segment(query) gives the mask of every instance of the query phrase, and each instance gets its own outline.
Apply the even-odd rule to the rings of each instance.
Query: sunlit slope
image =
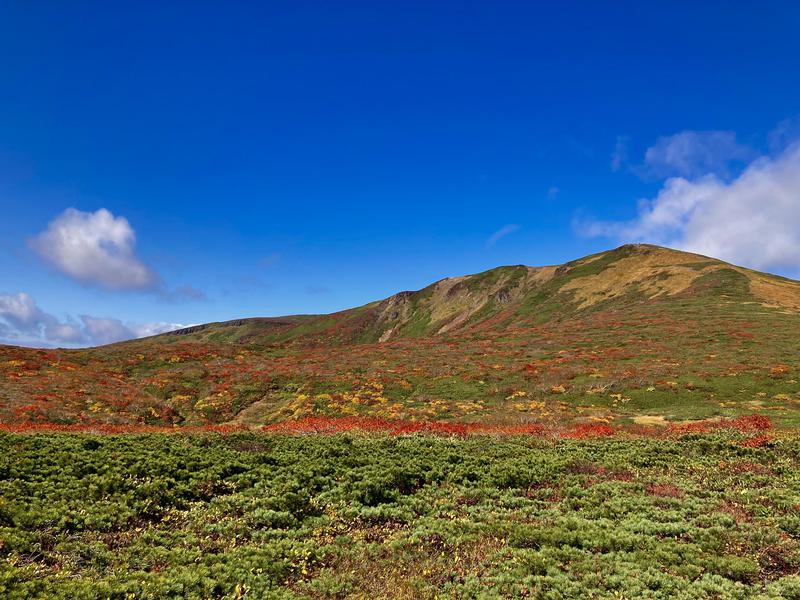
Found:
[[[478,330],[541,324],[575,316],[584,311],[611,309],[629,304],[664,299],[680,302],[717,302],[721,305],[752,304],[792,312],[800,311],[800,282],[742,268],[712,258],[650,245],[636,243],[557,266],[537,267],[503,266],[478,274],[443,279],[417,291],[400,292],[384,300],[329,315],[288,317],[273,319],[247,319],[207,325],[162,336],[164,342],[179,338],[207,341],[277,342],[294,341],[333,344],[382,341],[448,334]]]

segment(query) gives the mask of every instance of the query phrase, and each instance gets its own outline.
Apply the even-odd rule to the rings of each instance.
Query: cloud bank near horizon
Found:
[[[33,297],[23,291],[16,294],[0,294],[0,343],[5,343],[28,346],[64,346],[73,347],[102,345],[166,332],[185,327],[185,324],[160,322],[137,324],[125,323],[118,319],[97,317],[89,315],[80,315],[79,319],[69,319],[62,321],[53,315],[42,310]]]

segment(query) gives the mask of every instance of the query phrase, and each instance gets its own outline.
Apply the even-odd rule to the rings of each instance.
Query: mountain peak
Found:
[[[562,264],[540,267],[513,265],[500,266],[475,274],[444,278],[419,290],[398,292],[387,298],[356,308],[328,315],[240,320],[183,333],[203,339],[238,341],[292,342],[336,345],[474,332],[489,329],[534,326],[547,322],[572,318],[586,311],[619,310],[632,303],[677,301],[704,304],[715,302],[758,305],[765,308],[794,312],[800,311],[800,283],[736,266],[702,255],[650,244],[635,243],[624,245]]]

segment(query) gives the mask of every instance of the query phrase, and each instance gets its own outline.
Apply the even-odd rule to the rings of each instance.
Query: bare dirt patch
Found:
[[[664,415],[638,415],[633,418],[634,423],[638,425],[651,426],[664,426],[669,425]]]

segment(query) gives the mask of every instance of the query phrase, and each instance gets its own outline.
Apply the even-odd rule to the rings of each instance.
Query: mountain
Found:
[[[369,415],[390,418],[495,421],[499,423],[583,421],[650,424],[764,411],[783,423],[796,422],[800,393],[797,351],[800,338],[800,282],[746,269],[704,256],[648,245],[628,245],[552,267],[504,266],[474,275],[446,278],[417,291],[407,291],[352,309],[331,314],[244,319],[196,326],[150,338],[85,350],[34,350],[0,346],[0,422],[97,422],[165,424],[242,423],[255,425],[312,415]]]
[[[545,267],[503,266],[478,274],[443,279],[417,291],[405,291],[361,307],[327,315],[307,315],[275,318],[245,319],[197,326],[165,334],[194,340],[240,342],[276,342],[299,341],[329,344],[350,344],[458,333],[542,323],[572,317],[590,311],[604,310],[663,297],[715,296],[793,311],[800,311],[800,282],[749,270],[703,256],[645,244],[634,244],[579,259],[562,265]]]

